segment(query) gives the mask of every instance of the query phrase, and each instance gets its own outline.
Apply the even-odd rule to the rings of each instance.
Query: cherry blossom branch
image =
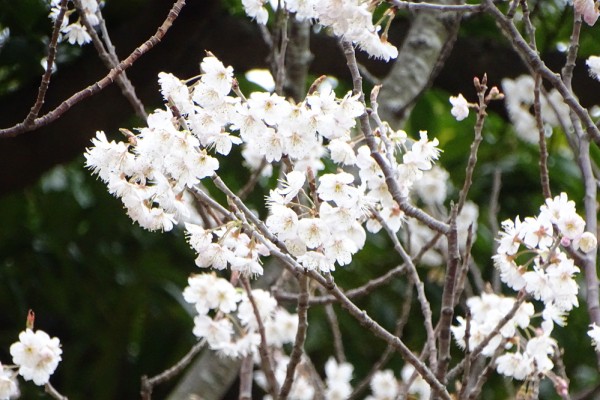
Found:
[[[356,400],[367,388],[370,384],[371,380],[375,373],[381,370],[387,363],[393,354],[393,345],[387,344],[386,348],[379,359],[372,365],[369,371],[366,375],[360,382],[356,384],[352,393],[347,400]],[[404,299],[400,315],[398,319],[394,333],[395,336],[401,338],[405,326],[409,319],[412,303],[413,286],[408,284],[403,294]]]
[[[571,88],[571,85],[573,73],[576,63],[577,56],[579,48],[579,43],[582,24],[581,16],[575,11],[573,26],[568,49],[565,64],[561,72],[563,81],[567,87]]]
[[[278,27],[277,27],[279,35],[278,35],[280,43],[278,48],[274,45],[275,77],[275,92],[281,96],[283,93],[283,89],[286,78],[286,73],[285,62],[288,43],[288,15],[286,10],[280,8],[278,11]]]
[[[486,5],[486,11],[494,18],[506,37],[511,40],[514,48],[526,64],[534,71],[536,71],[556,88],[563,98],[565,102],[581,121],[585,125],[587,134],[597,143],[600,143],[600,131],[591,118],[586,109],[582,106],[569,88],[565,85],[560,76],[546,66],[537,52],[531,49],[512,21],[505,16],[494,4],[492,0],[484,0]]]
[[[598,211],[597,198],[597,191],[598,189],[594,175],[590,155],[590,142],[589,137],[579,134],[580,126],[576,120],[571,116],[572,122],[578,141],[578,146],[576,150],[578,164],[581,171],[585,190],[584,201],[586,229],[597,235],[597,215]],[[583,254],[580,258],[583,263],[582,267],[584,272],[586,287],[586,301],[588,313],[591,322],[600,324],[600,300],[599,283],[596,269],[597,251]],[[566,61],[563,71],[563,80],[566,87],[571,89],[571,83],[573,71],[579,46],[579,39],[581,28],[581,16],[575,13],[573,30],[571,35],[571,39]],[[600,368],[600,353],[596,352],[598,368]],[[572,115],[576,110],[572,110]]]
[[[366,296],[376,289],[393,281],[393,279],[402,274],[406,273],[406,264],[401,264],[379,277],[373,279],[357,288],[351,289],[344,291],[345,295],[350,299],[358,298]],[[336,298],[330,295],[326,295],[322,296],[310,297],[309,302],[310,305],[323,305],[337,302]],[[275,298],[279,301],[298,301],[298,294],[294,293],[284,292],[276,288],[273,293]]]
[[[466,284],[467,275],[469,270],[476,270],[476,267],[470,268],[471,262],[471,252],[473,244],[473,224],[471,224],[468,229],[464,255],[462,258],[462,263],[460,275],[458,277],[458,282],[456,286],[457,287],[454,298],[454,308],[458,303],[460,298],[465,288]],[[478,288],[479,290],[484,289],[482,288]],[[480,281],[481,279],[480,275],[479,277]]]
[[[94,28],[90,23],[84,10],[80,0],[74,0],[74,4],[82,22],[90,35],[93,44],[99,56],[105,65],[109,70],[117,66],[119,62],[116,52],[108,34],[100,8],[97,9],[96,15],[98,18],[104,40],[104,44]],[[116,83],[120,88],[123,95],[129,102],[137,116],[145,121],[148,117],[140,100],[135,93],[135,89],[124,70],[121,74],[116,77]]]
[[[330,303],[324,305],[325,314],[332,333],[334,353],[338,363],[346,362],[346,358],[344,349],[343,344],[342,336],[338,320],[334,310],[333,305]]]
[[[490,359],[486,364],[486,366],[481,372],[477,374],[477,380],[474,385],[469,392],[468,399],[471,400],[478,398],[485,382],[489,379],[494,370],[496,360],[505,349],[505,346],[507,342],[507,338],[503,338],[500,344]]]
[[[439,322],[436,328],[438,335],[438,360],[436,376],[441,382],[446,382],[445,377],[450,360],[450,352],[451,336],[450,329],[454,312],[455,296],[458,289],[456,285],[458,278],[460,260],[460,256],[458,246],[458,234],[456,222],[458,211],[458,206],[453,205],[451,210],[450,225],[450,231],[447,236],[448,244],[448,258],[446,270],[445,281],[442,296],[441,314]]]
[[[437,360],[435,350],[435,334],[432,321],[432,313],[430,303],[425,294],[424,285],[417,272],[416,267],[408,253],[404,249],[396,235],[378,212],[371,210],[392,241],[394,249],[403,259],[407,269],[411,282],[415,287],[417,291],[417,298],[421,307],[421,311],[423,315],[427,338],[426,340],[429,351],[429,364],[433,370],[437,364]]]
[[[492,186],[490,197],[488,216],[488,222],[492,232],[499,232],[499,228],[498,217],[500,209],[499,204],[499,198],[502,182],[502,170],[497,166],[494,171]],[[494,267],[492,279],[492,288],[495,293],[500,293],[501,289],[500,271]],[[492,248],[492,254],[497,254],[498,242],[493,241]]]
[[[247,277],[243,275],[240,280],[248,298],[252,306],[253,312],[257,323],[260,336],[260,344],[258,348],[261,362],[261,366],[266,378],[268,386],[268,393],[274,398],[276,398],[279,391],[279,386],[275,376],[273,365],[274,364],[271,353],[268,346],[265,329],[259,310],[253,295],[251,286]]]
[[[536,74],[535,78],[534,95],[534,113],[539,135],[539,145],[540,153],[539,157],[540,177],[542,191],[545,198],[550,198],[552,197],[551,193],[548,168],[547,162],[548,158],[548,152],[546,144],[545,130],[543,125],[541,105],[541,98],[540,94],[541,84],[541,78],[539,74]]]
[[[487,76],[485,73],[482,79],[474,78],[474,84],[477,91],[478,101],[478,108],[477,117],[474,129],[474,139],[471,145],[466,171],[464,183],[459,195],[458,206],[458,213],[460,214],[465,203],[469,191],[473,181],[473,174],[477,161],[477,155],[479,146],[483,139],[482,132],[486,116],[487,103],[486,99],[487,83]]]
[[[176,0],[164,21],[154,34],[145,42],[134,50],[129,56],[108,72],[106,76],[88,87],[76,93],[64,101],[57,107],[43,116],[36,118],[32,121],[25,120],[9,128],[0,129],[0,138],[13,137],[39,128],[53,122],[59,118],[76,104],[85,99],[96,94],[114,82],[121,73],[130,67],[143,55],[159,43],[170,28],[185,4],[185,0]]]
[[[284,400],[288,398],[294,379],[295,372],[298,365],[304,352],[303,348],[306,338],[308,326],[307,316],[309,304],[308,303],[309,296],[308,289],[308,279],[306,275],[302,275],[299,281],[300,293],[298,299],[297,312],[299,321],[294,344],[292,349],[287,367],[285,379],[281,387],[278,399],[280,400]]]
[[[50,382],[47,382],[45,386],[45,392],[47,393],[53,398],[57,400],[68,400],[68,398],[59,393],[53,386]]]
[[[394,347],[406,361],[413,365],[415,369],[431,387],[433,392],[441,398],[445,400],[450,400],[451,398],[445,386],[438,380],[430,369],[420,360],[411,351],[400,339],[389,332],[370,317],[365,311],[360,309],[344,295],[331,278],[331,276],[326,276],[323,284],[326,290],[339,300],[341,306],[345,308],[349,313],[353,317],[362,325],[371,331],[375,336],[380,338]],[[309,276],[321,283],[322,277],[315,271],[306,271]]]
[[[461,388],[459,393],[458,398],[463,398],[468,388],[470,379],[471,369],[472,364],[470,359],[466,356],[465,363],[463,373],[463,377],[461,381]],[[469,308],[467,306],[465,313],[465,334],[464,338],[465,342],[465,354],[468,354],[470,351],[470,336],[471,324],[472,316]]]
[[[371,151],[371,155],[380,167],[384,175],[386,184],[390,193],[401,209],[406,215],[417,219],[435,231],[444,234],[448,232],[449,228],[447,224],[432,217],[421,210],[409,204],[408,199],[402,195],[399,185],[394,176],[393,170],[378,150],[377,146],[370,123],[368,114],[366,113],[359,117],[361,128],[367,143]],[[341,43],[352,78],[353,82],[353,94],[358,95],[361,103],[366,106],[364,93],[362,89],[362,81],[356,60],[354,47],[351,42],[342,40]]]
[[[359,309],[353,302],[349,300],[337,286],[330,275],[322,276],[315,271],[306,271],[292,256],[281,250],[286,248],[268,229],[227,186],[217,175],[213,175],[213,181],[217,187],[226,194],[234,206],[242,211],[236,214],[247,229],[254,230],[257,238],[266,245],[272,255],[282,261],[294,275],[298,277],[302,274],[306,274],[318,283],[337,299],[340,303],[361,325],[365,326],[374,334],[393,346],[402,356],[406,360],[413,365],[439,396],[446,400],[451,399],[444,385],[440,383],[429,368],[413,354],[407,346],[397,337],[393,335],[375,321],[364,311]],[[249,224],[246,218],[254,224],[254,228]]]
[[[68,0],[61,0],[59,7],[59,13],[57,14],[48,48],[48,52],[45,71],[42,77],[40,85],[38,89],[38,94],[35,102],[30,111],[23,122],[23,124],[31,124],[36,118],[44,103],[45,96],[49,87],[54,64],[56,56],[58,39],[60,34],[60,29],[64,19],[67,9],[67,4]]]
[[[597,192],[598,188],[593,174],[590,156],[590,143],[588,137],[584,136],[579,138],[579,149],[578,162],[582,175],[585,191],[584,202],[586,226],[586,230],[596,234],[598,229],[597,222],[598,205],[597,204]],[[600,299],[599,284],[596,267],[597,251],[592,251],[581,256],[583,263],[582,267],[584,271],[586,286],[586,302],[590,321],[600,325]],[[599,367],[600,369],[600,353],[596,352]]]
[[[473,4],[475,5],[467,4],[460,5],[446,4],[435,4],[423,2],[415,3],[417,2],[398,0],[388,0],[388,3],[399,9],[403,9],[411,11],[415,11],[446,12],[471,13],[476,13],[483,12],[486,7],[484,4]]]
[[[521,305],[526,300],[528,296],[524,290],[521,290],[518,295],[516,300],[511,309],[505,316],[500,319],[494,328],[475,348],[472,352],[463,358],[461,362],[454,367],[447,375],[447,381],[453,381],[465,367],[468,358],[471,363],[480,355],[483,350],[495,336],[499,334],[501,328],[513,318]]]
[[[252,400],[253,372],[253,364],[254,366],[253,358],[251,354],[250,354],[243,358],[240,369],[240,383],[239,400]]]
[[[141,377],[141,398],[144,400],[150,400],[154,386],[161,384],[170,380],[182,372],[189,364],[197,354],[201,351],[205,344],[205,340],[203,339],[192,347],[188,353],[181,358],[178,362],[168,369],[153,377],[149,378],[145,375]]]

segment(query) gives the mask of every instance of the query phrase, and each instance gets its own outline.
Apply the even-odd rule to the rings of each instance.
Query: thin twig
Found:
[[[369,371],[363,379],[354,386],[354,390],[347,400],[356,400],[369,386],[371,380],[375,373],[383,369],[393,354],[393,346],[387,344],[386,348],[379,359],[374,363],[372,365]],[[412,285],[408,285],[403,293],[404,300],[394,333],[396,337],[401,338],[403,330],[409,318],[412,307],[412,301],[413,287]]]
[[[300,291],[300,295],[298,299],[297,313],[299,321],[294,343],[290,356],[286,372],[286,376],[280,390],[278,399],[283,400],[287,399],[291,390],[294,379],[296,368],[300,362],[303,354],[304,353],[303,348],[305,342],[308,325],[307,317],[308,313],[308,301],[309,297],[308,288],[308,278],[303,274],[299,281]]]
[[[545,198],[550,198],[552,197],[551,193],[547,160],[548,162],[548,153],[545,135],[545,130],[543,125],[541,105],[540,89],[541,85],[541,78],[539,74],[536,73],[534,91],[534,111],[536,123],[539,134],[539,147],[540,151],[539,160],[541,185],[543,194]]]
[[[59,7],[59,13],[57,14],[48,48],[48,53],[45,71],[42,77],[40,85],[38,89],[38,94],[36,100],[29,113],[26,117],[23,122],[24,125],[30,125],[37,117],[44,103],[45,96],[50,83],[54,62],[56,57],[57,45],[61,28],[67,9],[67,4],[68,0],[61,0]]]
[[[87,17],[80,0],[74,0],[74,3],[81,20],[92,39],[92,42],[97,52],[104,64],[109,70],[115,67],[119,63],[114,46],[112,44],[106,28],[104,19],[99,6],[96,15],[99,20],[100,26],[104,40],[104,44],[94,28],[90,23]],[[148,117],[140,100],[135,93],[135,89],[124,70],[121,74],[116,77],[116,83],[120,88],[123,95],[129,102],[137,116],[146,121]]]
[[[401,264],[379,277],[373,279],[361,286],[344,292],[348,298],[353,299],[363,297],[369,294],[379,287],[388,284],[394,280],[394,278],[402,274],[406,273],[406,264]],[[283,301],[296,302],[298,299],[298,293],[293,293],[283,292],[278,289],[274,289],[274,297],[279,301]],[[323,305],[337,302],[336,298],[330,295],[325,295],[323,296],[311,297],[309,301],[309,305]]]
[[[458,289],[457,285],[460,261],[460,257],[458,239],[458,232],[456,222],[458,211],[458,207],[453,205],[451,210],[450,227],[450,231],[447,236],[448,244],[448,258],[444,286],[442,295],[441,314],[439,322],[436,328],[438,335],[438,361],[436,375],[441,382],[446,382],[445,378],[450,359],[450,350],[451,338],[450,329],[454,312],[455,297]]]
[[[435,334],[432,321],[432,315],[431,306],[426,296],[424,286],[417,272],[416,267],[409,255],[404,249],[396,235],[378,212],[372,210],[379,223],[383,226],[394,246],[394,250],[401,256],[405,263],[411,282],[417,290],[417,298],[421,307],[421,311],[423,315],[427,338],[426,340],[429,351],[429,365],[434,370],[437,363],[435,348]]]
[[[266,378],[268,386],[268,393],[275,399],[279,391],[279,385],[276,379],[274,369],[274,362],[268,346],[264,324],[257,304],[252,293],[252,289],[248,279],[246,276],[241,276],[241,283],[245,290],[253,310],[254,315],[257,322],[259,334],[260,334],[260,345],[258,349],[259,351],[261,366]]]
[[[330,327],[333,339],[334,354],[338,363],[342,363],[346,362],[346,358],[343,343],[342,336],[338,320],[334,309],[332,304],[327,304],[324,306],[326,317]]]
[[[371,151],[371,155],[380,167],[384,175],[386,184],[390,193],[401,209],[406,215],[417,219],[433,230],[444,234],[448,232],[449,226],[443,222],[436,219],[408,203],[408,199],[403,195],[397,181],[392,167],[380,153],[373,132],[371,128],[368,114],[366,112],[359,118],[362,132]],[[356,59],[354,47],[349,41],[342,40],[341,45],[346,58],[347,65],[351,73],[353,84],[353,93],[359,96],[359,100],[366,108],[365,97],[362,88],[362,81]]]
[[[472,144],[471,142],[469,157],[467,165],[464,183],[459,195],[458,206],[458,215],[461,212],[464,205],[473,181],[473,174],[477,161],[477,155],[479,146],[483,139],[482,132],[486,116],[487,103],[486,99],[487,83],[487,75],[484,75],[480,82],[476,77],[476,87],[478,99],[478,110],[476,123],[474,127],[474,138]]]
[[[52,397],[57,400],[68,400],[68,398],[59,393],[52,385],[50,382],[47,382],[45,386],[45,392],[49,394]]]
[[[340,303],[349,313],[353,317],[362,325],[368,329],[377,337],[381,338],[387,343],[392,345],[408,363],[410,363],[415,369],[431,387],[432,391],[442,399],[447,400],[451,399],[446,387],[437,379],[431,370],[418,358],[413,353],[400,339],[389,332],[375,321],[363,310],[359,308],[345,296],[337,286],[330,276],[326,276],[322,284],[323,277],[315,271],[307,271],[308,275],[324,286],[328,291],[338,299]]]
[[[240,381],[239,400],[252,400],[253,373],[253,364],[254,366],[253,358],[251,354],[250,354],[243,358],[240,369],[240,376],[239,374]]]
[[[205,340],[203,339],[192,347],[189,352],[180,359],[176,364],[157,375],[156,376],[149,378],[145,375],[141,377],[141,398],[144,400],[150,400],[154,386],[161,384],[171,379],[181,373],[205,345]]]
[[[585,126],[587,134],[597,143],[600,143],[600,131],[591,118],[587,110],[582,106],[569,88],[563,82],[560,75],[549,69],[542,60],[537,52],[531,49],[511,20],[506,17],[495,5],[492,0],[484,0],[486,5],[486,10],[497,22],[505,36],[511,40],[514,48],[524,61],[532,70],[540,73],[561,95],[564,101],[582,122]]]
[[[495,235],[499,230],[498,215],[500,207],[499,206],[499,198],[502,182],[502,170],[497,166],[494,171],[492,186],[490,197],[488,217],[488,221],[491,230]],[[495,293],[499,293],[501,289],[500,271],[494,267],[492,281],[492,288]],[[492,246],[492,253],[496,254],[498,246],[498,242],[494,240]]]
[[[411,11],[419,10],[419,11],[442,12],[457,12],[461,13],[472,12],[476,13],[485,11],[485,5],[481,4],[473,5],[469,4],[457,5],[447,4],[449,5],[441,4],[435,4],[423,2],[416,2],[399,0],[388,0],[388,2],[398,9],[405,9]]]
[[[14,137],[19,135],[39,128],[53,122],[59,118],[76,104],[87,98],[96,94],[114,82],[117,76],[130,67],[143,55],[159,43],[178,16],[182,8],[185,4],[185,0],[177,0],[173,5],[168,15],[162,25],[157,29],[156,33],[145,42],[134,50],[129,56],[108,72],[106,76],[95,83],[76,93],[64,101],[57,107],[43,116],[36,118],[30,122],[23,121],[9,128],[0,129],[0,138]]]
[[[504,352],[507,341],[508,339],[504,338],[488,362],[486,366],[480,374],[477,374],[477,380],[474,386],[469,393],[468,399],[470,400],[478,398],[482,388],[485,382],[489,379],[491,375],[495,370],[496,359]]]
[[[286,71],[285,62],[288,43],[288,16],[287,11],[280,9],[278,13],[279,15],[280,47],[275,50],[275,57],[276,81],[275,92],[281,96],[283,93],[283,89],[286,78]]]

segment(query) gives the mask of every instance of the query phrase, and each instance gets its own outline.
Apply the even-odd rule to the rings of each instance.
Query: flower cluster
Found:
[[[566,314],[578,304],[578,286],[573,277],[579,270],[571,259],[561,250],[560,246],[570,246],[573,251],[589,252],[596,248],[596,237],[585,230],[585,222],[576,212],[574,201],[569,201],[565,193],[553,198],[548,198],[537,216],[504,221],[498,240],[499,244],[497,253],[493,258],[495,266],[499,269],[501,280],[514,290],[522,290],[543,303],[541,328],[529,326],[535,309],[531,303],[523,302],[508,322],[495,332],[496,326],[514,307],[516,299],[483,293],[481,297],[472,297],[466,302],[472,316],[468,323],[470,329],[468,333],[470,350],[476,347],[485,339],[491,337],[482,351],[482,355],[491,356],[499,351],[511,349],[513,343],[517,345],[514,352],[507,351],[496,359],[497,372],[522,381],[533,374],[548,375],[554,366],[551,357],[557,350],[557,342],[550,336],[555,324],[564,326]],[[465,347],[467,321],[458,316],[459,325],[451,327],[454,336],[460,346]],[[535,331],[534,337],[521,334],[519,330]],[[594,338],[597,333],[593,328],[588,335]]]
[[[528,217],[521,221],[518,217],[513,221],[508,219],[502,223],[503,230],[500,234],[497,254],[493,257],[495,266],[499,269],[501,280],[514,290],[523,289],[545,305],[544,316],[544,331],[550,331],[553,325],[552,321],[562,324],[563,316],[578,304],[577,296],[578,286],[574,279],[574,275],[579,272],[579,268],[574,265],[574,261],[561,250],[559,245],[570,246],[574,250],[589,252],[596,248],[597,240],[594,234],[585,231],[585,222],[576,212],[574,201],[568,200],[566,193],[561,193],[558,197],[548,198],[536,217]]]
[[[11,345],[10,350],[14,363],[19,367],[18,373],[27,381],[31,380],[37,385],[45,385],[56,369],[61,359],[62,352],[58,337],[50,338],[48,334],[40,330],[34,331],[29,328],[19,334],[19,341]]]
[[[386,32],[380,35],[381,25],[373,25],[373,12],[382,1],[352,0],[285,0],[278,3],[300,20],[313,20],[326,27],[331,29],[335,35],[357,44],[359,48],[373,57],[388,61],[398,56],[398,49],[388,42]],[[241,0],[246,13],[260,24],[266,24],[268,20],[268,12],[265,6],[266,0]],[[389,19],[393,18],[393,13],[390,9],[383,14]]]
[[[534,101],[534,81],[532,77],[528,75],[523,75],[513,80],[506,78],[502,80],[502,89],[505,96],[505,104],[511,121],[518,136],[523,140],[530,143],[538,143],[539,136],[535,118],[531,111]],[[553,89],[540,98],[542,120],[544,124],[544,128],[547,132],[551,132],[553,127],[563,127],[567,132],[571,125],[569,114],[569,108],[564,102],[561,95],[556,89]]]
[[[199,183],[203,178],[214,175],[220,163],[211,153],[228,155],[234,146],[242,145],[241,152],[247,166],[264,174],[271,174],[271,164],[285,157],[292,167],[282,184],[268,196],[269,215],[267,225],[304,267],[326,272],[351,262],[353,255],[364,246],[366,236],[363,223],[370,232],[377,232],[381,226],[373,211],[379,213],[393,231],[399,231],[404,215],[388,190],[383,172],[372,157],[368,145],[357,146],[352,134],[357,118],[365,112],[364,106],[350,92],[340,99],[330,90],[314,91],[298,105],[276,94],[253,92],[247,98],[236,90],[237,96],[230,95],[233,88],[233,71],[210,54],[201,63],[202,75],[190,88],[171,74],[161,73],[159,79],[162,94],[169,107],[165,110],[157,110],[148,117],[148,125],[135,134],[127,131],[128,143],[109,141],[103,132],[99,132],[85,155],[86,165],[106,183],[110,192],[121,199],[130,217],[148,230],[171,230],[176,223],[186,222],[191,245],[198,254],[196,262],[199,266],[223,269],[227,266],[247,274],[262,274],[258,258],[268,253],[237,226],[226,223],[205,231],[191,206],[188,193],[200,190]],[[386,156],[404,196],[408,196],[414,185],[430,170],[441,179],[445,173],[432,167],[440,152],[437,139],[430,140],[426,132],[420,132],[420,140],[410,140],[404,131],[393,132],[384,125],[377,142],[381,153]],[[309,177],[324,168],[323,157],[328,157],[343,170],[314,177],[315,194],[304,192]]]
[[[86,28],[82,24],[80,18],[73,22],[70,21],[70,15],[76,15],[74,9],[67,11],[60,30],[66,39],[71,45],[76,44],[80,46],[91,41],[91,37]],[[98,0],[81,0],[81,6],[86,18],[91,26],[97,26],[100,22],[100,21],[96,13],[98,10]],[[55,21],[60,10],[60,4],[61,0],[50,0],[51,10],[49,16],[53,21]]]
[[[468,321],[470,328],[468,335],[469,339],[469,349],[472,350],[478,346],[487,336],[494,333],[494,330],[502,318],[510,312],[514,305],[516,300],[511,297],[503,297],[493,294],[484,293],[480,296],[471,297],[466,301],[471,314],[471,319]],[[523,302],[519,307],[514,316],[493,337],[483,349],[482,354],[486,356],[492,356],[502,343],[503,339],[508,340],[514,338],[517,334],[517,328],[526,329],[530,324],[530,319],[534,313],[534,308],[532,304],[528,302]],[[461,348],[466,348],[466,341],[465,343],[467,321],[461,317],[457,317],[458,325],[452,327],[452,331],[456,341]]]
[[[225,279],[217,277],[213,274],[200,274],[191,276],[188,280],[189,285],[184,289],[183,296],[186,301],[194,305],[198,314],[195,316],[193,332],[195,336],[206,340],[210,348],[225,356],[234,358],[256,353],[260,343],[259,324],[256,318],[256,311],[260,316],[260,322],[265,329],[268,345],[280,348],[285,344],[293,342],[298,324],[298,318],[277,305],[277,301],[266,291],[259,289],[251,290],[252,302],[248,295],[235,287]],[[255,311],[252,301],[257,306]]]

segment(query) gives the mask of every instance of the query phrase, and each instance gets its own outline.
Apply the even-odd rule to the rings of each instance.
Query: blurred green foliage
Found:
[[[0,199],[0,208],[7,211],[0,234],[0,303],[5,311],[0,315],[0,359],[7,364],[11,360],[7,349],[24,327],[27,310],[32,308],[37,314],[36,327],[60,338],[63,350],[63,359],[53,379],[54,384],[73,398],[116,399],[136,398],[139,390],[139,379],[144,374],[156,374],[179,359],[194,342],[191,319],[181,304],[180,293],[190,272],[194,271],[193,255],[180,233],[152,234],[134,226],[122,210],[120,202],[109,195],[102,184],[96,181],[82,168],[83,162],[81,158],[66,167],[58,167],[45,176],[37,186]],[[23,386],[26,399],[40,390],[29,384]]]

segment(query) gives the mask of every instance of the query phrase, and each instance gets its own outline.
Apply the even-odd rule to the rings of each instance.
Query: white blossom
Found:
[[[449,100],[452,105],[451,114],[459,121],[460,121],[468,117],[469,111],[469,107],[468,103],[461,93],[457,96],[451,96]]]
[[[28,329],[19,333],[19,341],[14,343],[10,347],[10,352],[14,362],[19,368],[18,374],[28,381],[32,380],[38,386],[44,385],[48,382],[50,377],[54,372],[62,358],[61,357],[62,351],[60,347],[60,342],[58,338],[50,338],[46,332],[39,330],[35,331]]]

